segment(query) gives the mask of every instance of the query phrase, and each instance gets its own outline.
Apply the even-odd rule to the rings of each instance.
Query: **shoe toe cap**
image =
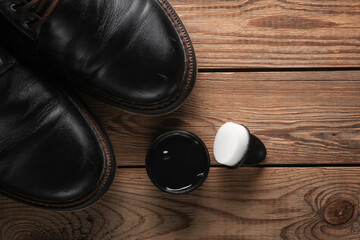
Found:
[[[163,5],[162,1],[152,0],[134,0],[110,1],[106,4],[102,1],[94,1],[98,3],[94,5],[85,0],[74,1],[64,0],[50,19],[43,27],[39,47],[41,52],[49,59],[73,81],[78,85],[111,101],[130,108],[144,108],[171,104],[181,95],[186,96],[191,89],[196,74],[196,61],[189,38],[183,25],[168,6]],[[79,15],[80,8],[85,13]],[[102,7],[96,9],[97,5]]]
[[[83,110],[62,92],[33,75],[19,66],[15,66],[3,76],[1,76],[0,87],[0,172],[0,192],[22,202],[41,207],[56,209],[78,208],[82,206],[88,205],[105,192],[113,177],[114,165],[114,160],[109,146],[103,135],[87,112]]]

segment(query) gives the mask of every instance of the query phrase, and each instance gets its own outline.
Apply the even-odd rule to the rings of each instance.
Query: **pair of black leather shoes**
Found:
[[[166,0],[1,0],[0,5],[0,28],[4,34],[0,36],[1,43],[7,50],[0,48],[0,192],[11,198],[30,205],[57,210],[76,210],[89,206],[100,198],[110,186],[115,174],[116,165],[110,144],[104,133],[91,115],[74,97],[53,83],[59,79],[58,74],[70,84],[78,86],[101,99],[131,112],[146,114],[164,114],[174,110],[181,105],[191,92],[196,78],[196,60],[189,36],[179,18]],[[51,70],[42,72],[45,68]]]

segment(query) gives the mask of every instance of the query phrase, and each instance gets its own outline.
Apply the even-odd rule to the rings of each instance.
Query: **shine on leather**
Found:
[[[0,47],[0,192],[18,201],[40,207],[62,210],[77,209],[87,206],[99,199],[109,186],[114,176],[115,165],[110,146],[94,121],[83,108],[62,92],[47,82],[45,78],[32,72],[24,66],[19,64]]]
[[[84,89],[84,88],[105,100],[131,111],[140,112],[147,110],[162,113],[173,110],[179,106],[188,96],[194,84],[196,73],[196,64],[195,55],[190,40],[182,23],[166,0],[76,0],[62,0],[48,19],[37,31],[31,31],[23,24],[30,19],[37,19],[35,14],[19,10],[15,12],[8,6],[15,0],[3,0],[0,4],[0,14],[25,35],[32,39],[37,50],[41,55],[72,82]]]

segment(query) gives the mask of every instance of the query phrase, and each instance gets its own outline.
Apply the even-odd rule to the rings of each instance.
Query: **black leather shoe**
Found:
[[[43,77],[30,71],[25,66],[18,63],[0,47],[0,193],[20,202],[43,208],[58,210],[76,210],[89,206],[100,198],[108,189],[113,179],[116,166],[110,145],[101,129],[85,109],[80,104],[60,90],[47,83]]]
[[[172,111],[181,105],[191,92],[195,81],[197,69],[195,55],[190,39],[181,21],[167,0],[16,0],[0,0],[0,14],[3,30],[7,28],[16,33],[15,39],[10,40],[15,34],[10,32],[4,36],[14,46],[16,41],[22,43],[22,48],[32,48],[42,59],[46,59],[53,67],[66,76],[68,80],[102,99],[129,111],[145,114],[162,114]],[[19,50],[19,45],[13,48]]]

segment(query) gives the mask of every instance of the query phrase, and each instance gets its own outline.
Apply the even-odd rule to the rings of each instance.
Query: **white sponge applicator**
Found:
[[[250,134],[246,127],[242,125],[236,124],[231,122],[227,122],[221,126],[216,135],[214,145],[214,155],[216,160],[220,163],[229,166],[233,166],[237,165],[240,160],[244,157],[247,151],[250,140]]]
[[[214,156],[217,161],[222,164],[226,165],[230,167],[237,167],[243,164],[248,165],[253,165],[258,163],[264,160],[266,156],[266,150],[263,144],[256,136],[252,135],[246,127],[242,125],[231,122],[227,122],[220,127],[216,135],[214,143]]]

